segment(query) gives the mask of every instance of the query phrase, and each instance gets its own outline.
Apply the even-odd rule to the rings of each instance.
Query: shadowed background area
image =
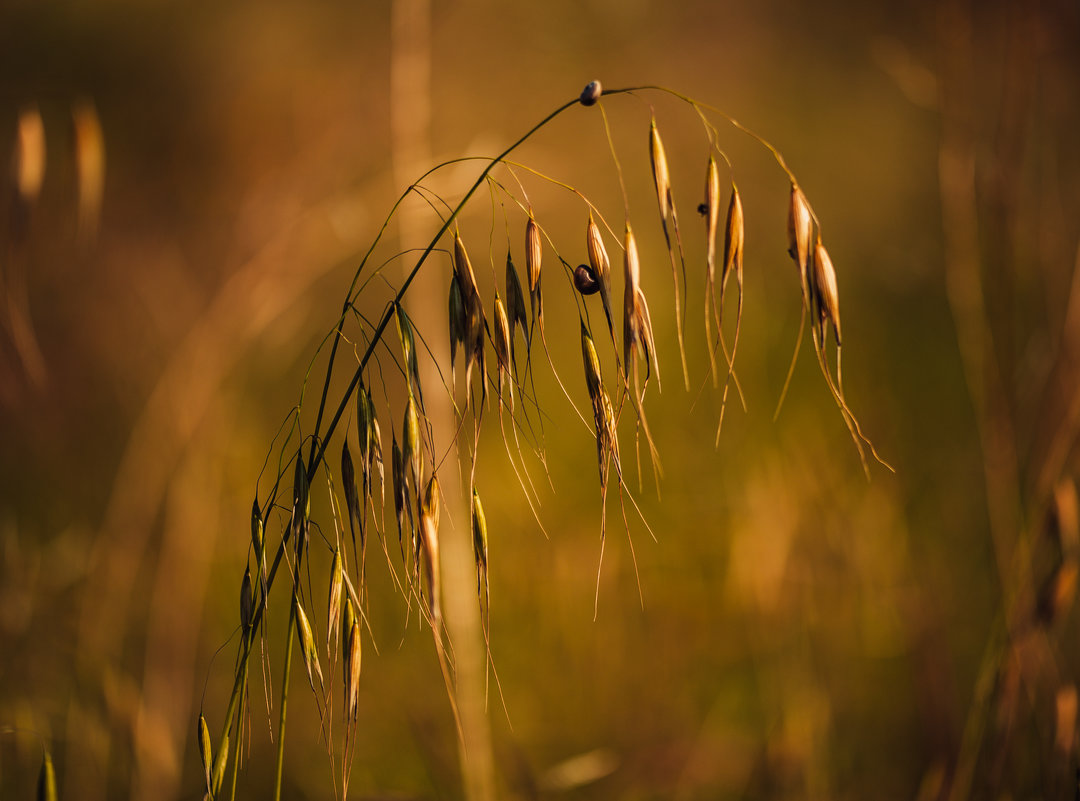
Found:
[[[464,700],[464,723],[478,739],[463,775],[454,720],[428,630],[395,589],[377,538],[368,541],[369,600],[349,796],[354,798],[1072,798],[1076,791],[1078,620],[1073,608],[1080,534],[1073,480],[1080,423],[1080,13],[1073,3],[919,3],[885,9],[832,0],[813,3],[655,3],[654,0],[7,4],[0,10],[0,154],[11,154],[0,197],[0,797],[30,797],[46,742],[55,763],[61,799],[199,799],[205,791],[196,722],[202,710],[217,741],[234,678],[241,580],[251,549],[252,498],[265,503],[282,443],[273,441],[301,401],[304,434],[310,433],[336,320],[352,274],[405,186],[436,164],[463,156],[494,156],[593,78],[610,87],[665,85],[726,112],[776,145],[811,201],[837,272],[844,321],[844,389],[859,422],[896,474],[871,462],[869,482],[806,339],[780,416],[773,420],[799,327],[799,277],[785,251],[789,181],[765,148],[714,116],[747,213],[745,309],[735,363],[744,397],[731,393],[714,449],[722,394],[711,382],[703,325],[704,228],[697,214],[709,151],[700,121],[687,105],[657,92],[613,97],[603,102],[639,242],[664,390],[649,385],[647,412],[663,466],[659,497],[646,459],[638,472],[634,425],[628,410],[619,437],[627,486],[649,528],[612,484],[599,578],[601,507],[594,445],[535,341],[531,361],[542,417],[518,394],[520,434],[532,487],[512,471],[492,397],[479,444],[476,483],[483,496],[490,541],[490,651],[494,672],[483,667],[483,645],[455,643],[455,660],[480,647],[481,694]],[[616,237],[606,239],[620,291],[623,192],[598,108],[572,108],[514,154],[515,170],[493,173],[506,190],[481,188],[460,220],[487,307],[501,287],[507,239],[523,281],[525,214],[506,193],[531,204],[545,239],[545,327],[552,362],[576,407],[589,413],[572,288],[555,250],[571,266],[584,262],[587,205],[529,170],[572,184],[601,211]],[[246,735],[236,797],[269,797],[272,787],[289,596],[283,580],[271,595],[264,649],[252,661],[250,743]],[[283,797],[341,796],[341,666],[333,648],[332,760],[320,729],[320,710],[294,655]],[[646,148],[651,112],[664,135],[686,251],[686,348],[690,391],[682,386],[668,258]],[[372,259],[399,285],[444,213],[434,194],[405,204]],[[418,332],[447,376],[447,257],[432,256],[406,300]],[[474,602],[472,564],[454,573],[454,545],[468,555],[468,509],[453,456],[446,459],[447,614]],[[325,474],[313,483],[311,589],[317,642],[326,636],[326,581],[334,536]],[[373,375],[385,455],[400,428],[404,381],[387,350]],[[452,164],[425,183],[452,206],[482,171],[483,162]],[[606,380],[617,385],[598,297],[586,299]],[[343,344],[330,398],[336,402],[356,364],[352,341]],[[358,305],[370,320],[391,296],[377,279]],[[352,404],[328,451],[335,476],[342,432],[356,437]],[[440,379],[422,346],[425,395],[439,395]],[[400,572],[392,511],[386,516],[390,559]],[[284,527],[276,516],[266,530],[274,546]],[[449,445],[445,426],[435,432],[439,456]]]

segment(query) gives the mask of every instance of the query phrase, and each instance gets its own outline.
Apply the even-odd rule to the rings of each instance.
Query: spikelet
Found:
[[[601,370],[599,360],[592,337],[582,321],[580,325],[581,333],[581,341],[584,369],[587,387],[591,401],[596,405],[602,386]]]
[[[317,674],[321,688],[323,681],[322,672],[311,628],[307,617],[298,599],[294,597],[297,629],[306,670],[312,690],[315,691],[314,678]]]
[[[820,347],[825,346],[826,323],[831,323],[837,345],[841,344],[841,332],[838,301],[838,292],[835,271],[831,260],[818,235],[812,260],[813,272],[812,296],[817,313],[817,319],[820,330]]]
[[[644,294],[640,287],[640,266],[636,242],[631,226],[627,221],[626,226],[624,264],[625,272],[624,303],[624,359],[625,369],[629,372],[637,347],[641,346],[646,362],[648,375],[655,370],[659,386],[659,370],[656,357],[650,316]]]
[[[533,326],[538,318],[543,327],[543,313],[540,283],[541,273],[542,249],[540,230],[534,218],[530,215],[526,228],[525,241],[526,265],[530,289],[530,301]]]
[[[454,265],[455,273],[459,279],[462,296],[467,310],[478,295],[476,281],[472,266],[459,233],[455,231],[454,246]]]
[[[358,530],[362,548],[364,540],[364,529],[361,522],[362,510],[356,483],[354,466],[349,449],[347,439],[343,444],[341,462],[341,475],[346,501],[346,508],[353,540],[355,546]],[[367,480],[365,476],[365,486]]]
[[[198,735],[200,739],[198,743],[200,756],[203,766],[207,793],[211,793],[211,773],[213,764],[212,757],[212,748],[211,739],[207,723],[204,715],[200,713],[198,725],[199,729]]]
[[[253,606],[252,585],[250,567],[246,567],[245,573],[242,582],[240,600],[240,613],[242,634],[246,637],[252,624],[253,612]]]
[[[639,316],[637,312],[637,301],[640,278],[640,267],[636,241],[628,220],[625,229],[624,270],[624,342],[624,364],[629,372],[636,346],[639,340]]]
[[[515,267],[508,251],[506,263],[506,274],[505,281],[507,297],[506,303],[510,329],[510,352],[512,364],[516,366],[515,347],[515,331],[519,324],[524,334],[527,350],[530,344],[530,334],[523,290]]]
[[[505,307],[501,298],[496,294],[494,306],[495,325],[494,338],[494,344],[499,375],[499,403],[503,401],[503,382],[505,378],[509,391],[509,407],[513,409],[513,388],[512,365],[510,351],[511,345],[510,328]]]
[[[420,535],[418,546],[428,591],[428,608],[432,623],[437,630],[441,630],[441,574],[438,537],[439,509],[438,483],[433,476],[426,491],[420,517]]]
[[[587,251],[592,274],[598,286],[607,322],[613,341],[615,337],[610,294],[611,275],[610,262],[603,241],[601,232],[590,211],[587,227]]]
[[[400,303],[396,303],[396,317],[397,329],[402,348],[407,382],[409,391],[416,399],[422,411],[424,407],[418,368],[418,362],[415,342],[415,338],[410,320]]]
[[[650,142],[649,149],[655,186],[658,198],[661,218],[666,220],[671,210],[671,188],[670,175],[666,155],[658,130],[655,118],[652,118],[650,126]]]
[[[714,156],[710,155],[708,162],[703,210],[706,220],[706,243],[707,291],[711,291],[715,278],[716,237],[718,232],[720,187],[718,167]]]
[[[466,318],[464,345],[464,350],[466,361],[466,388],[471,387],[472,367],[479,366],[481,378],[481,392],[482,398],[486,397],[486,383],[483,379],[485,372],[484,339],[485,325],[482,305],[478,292],[472,267],[460,235],[455,232],[454,255],[455,271],[460,283]]]
[[[407,401],[403,424],[402,456],[403,478],[411,480],[414,491],[419,496],[420,486],[420,479],[423,468],[423,456],[421,446],[419,422],[416,405],[411,395]]]
[[[327,646],[328,652],[334,639],[334,635],[340,625],[341,617],[341,607],[343,595],[344,576],[343,565],[340,548],[336,548],[332,562],[328,595],[328,611]]]
[[[261,591],[264,607],[266,600],[267,568],[264,547],[264,530],[257,498],[253,502],[251,518],[251,538],[256,559],[259,566],[261,581]]]
[[[358,716],[359,682],[361,667],[361,633],[359,622],[354,619],[351,625],[345,632],[345,658],[343,674],[345,683],[345,697],[344,712],[348,721],[355,721]]]
[[[399,534],[399,545],[403,542],[405,530],[405,512],[408,505],[404,474],[403,455],[396,438],[396,433],[392,433],[392,477],[395,511]]]
[[[807,201],[801,189],[793,182],[791,186],[787,228],[788,236],[789,254],[795,263],[798,270],[802,289],[804,306],[809,309],[810,304],[809,285],[810,277],[809,273],[811,253],[811,241],[813,237],[813,218]]]
[[[451,371],[453,376],[457,349],[464,346],[466,334],[467,317],[459,279],[456,270],[451,276],[448,303],[448,315]]]
[[[734,270],[738,285],[741,287],[743,283],[743,253],[745,238],[743,209],[740,195],[737,189],[733,184],[728,210],[726,223],[724,249],[724,260],[721,278],[721,304],[727,281]]]
[[[488,583],[487,573],[488,565],[488,538],[486,518],[480,498],[474,486],[472,501],[472,526],[474,557],[477,569],[478,589],[478,597],[481,592],[481,587],[487,587]]]
[[[303,463],[302,453],[298,450],[295,460],[293,501],[291,525],[294,544],[299,553],[306,545],[308,530],[308,523],[310,516],[310,503],[307,473]]]

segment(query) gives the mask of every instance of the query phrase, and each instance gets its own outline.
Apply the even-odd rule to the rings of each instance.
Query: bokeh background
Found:
[[[63,799],[201,798],[204,783],[195,732],[201,709],[217,739],[231,687],[252,498],[267,499],[285,422],[361,257],[403,188],[438,161],[497,152],[594,78],[611,87],[661,83],[725,110],[782,151],[817,213],[839,276],[847,399],[895,474],[872,464],[869,481],[805,341],[782,414],[772,420],[799,326],[799,282],[784,249],[788,182],[765,149],[720,124],[747,210],[746,305],[737,363],[747,409],[731,396],[718,448],[713,446],[721,394],[709,386],[702,309],[700,197],[708,148],[692,110],[656,92],[604,101],[642,252],[664,383],[647,407],[665,471],[659,498],[646,465],[639,488],[631,419],[620,426],[627,482],[656,538],[628,511],[636,568],[613,489],[603,570],[597,583],[601,515],[594,446],[539,354],[533,356],[550,482],[534,454],[524,458],[539,493],[541,531],[508,464],[494,406],[489,407],[476,470],[490,525],[492,677],[488,703],[466,696],[476,780],[464,778],[454,724],[430,637],[393,589],[377,547],[367,554],[371,599],[350,794],[355,798],[1072,798],[1076,791],[1077,521],[1072,481],[1080,406],[1080,260],[1080,10],[1070,2],[813,3],[501,2],[52,2],[12,2],[0,9],[0,152],[11,157],[2,197],[0,405],[0,798],[30,797],[47,742]],[[575,108],[540,133],[514,159],[581,189],[619,230],[623,201],[598,110]],[[283,796],[325,798],[340,793],[341,707],[334,706],[333,761],[320,734],[319,711],[297,663],[291,687]],[[645,147],[651,110],[665,136],[689,261],[686,328],[692,391],[681,388],[668,268]],[[490,303],[491,259],[501,280],[507,233],[521,270],[524,215],[481,191],[460,221]],[[549,250],[544,294],[551,358],[576,405],[588,409],[571,291]],[[585,260],[583,203],[519,169],[538,220],[572,265]],[[238,798],[269,796],[274,752],[261,674],[256,669]],[[414,287],[409,308],[444,367],[446,259],[434,259]],[[468,547],[458,481],[445,479],[444,529],[452,613],[472,603],[472,575],[452,560]],[[416,202],[394,220],[375,262],[426,243],[438,226],[432,208]],[[274,722],[278,711],[287,595],[274,589],[267,640]],[[460,196],[481,168],[470,162],[441,170],[429,184],[449,202]],[[384,356],[383,448],[401,414],[401,379]],[[311,598],[324,611],[328,552],[313,547]],[[303,429],[309,433],[325,363],[323,350],[303,398]],[[315,482],[314,519],[332,540],[325,479]],[[377,316],[387,295],[377,282],[364,310]],[[398,283],[410,261],[396,259],[383,274]],[[612,349],[596,337],[610,379]],[[455,642],[459,661],[478,647]]]

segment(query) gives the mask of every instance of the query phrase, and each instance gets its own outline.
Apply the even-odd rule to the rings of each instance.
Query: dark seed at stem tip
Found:
[[[593,106],[602,94],[602,86],[600,82],[595,80],[586,85],[580,96],[580,101],[583,106]]]

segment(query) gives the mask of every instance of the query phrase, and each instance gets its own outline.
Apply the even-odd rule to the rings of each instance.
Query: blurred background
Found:
[[[311,360],[335,322],[355,269],[402,189],[437,162],[498,152],[595,78],[610,88],[660,83],[724,110],[778,147],[813,205],[839,277],[847,400],[894,474],[872,463],[869,482],[806,340],[780,418],[772,420],[799,329],[799,282],[786,252],[787,179],[764,148],[715,117],[746,207],[746,303],[736,366],[747,405],[730,395],[718,447],[713,447],[721,394],[711,386],[703,325],[703,227],[697,217],[709,144],[692,109],[655,91],[603,101],[638,237],[664,384],[646,405],[664,469],[659,498],[646,463],[639,483],[631,418],[619,426],[627,485],[656,539],[612,486],[599,580],[601,508],[592,431],[580,424],[539,349],[532,356],[550,482],[522,430],[542,531],[508,462],[494,404],[488,407],[476,471],[490,536],[490,675],[468,619],[474,601],[464,489],[444,477],[448,615],[464,618],[454,658],[488,689],[461,698],[473,756],[463,763],[432,640],[394,589],[376,540],[368,552],[369,604],[351,798],[1071,798],[1076,794],[1077,514],[1073,481],[1080,410],[1080,149],[1080,9],[1070,2],[670,3],[636,0],[511,4],[480,0],[341,3],[277,0],[212,4],[120,1],[13,3],[0,8],[0,154],[10,154],[0,210],[0,798],[30,797],[47,742],[63,799],[200,799],[205,790],[195,728],[202,710],[217,741],[231,690],[252,497],[265,504],[283,441],[274,439],[302,396],[301,429],[310,434],[327,355]],[[623,196],[598,109],[572,108],[513,155],[517,162],[579,188],[620,232]],[[297,663],[292,680],[283,797],[328,798],[341,793],[340,665],[334,677],[333,760],[320,733],[320,713]],[[277,586],[268,612],[269,716],[259,659],[252,661],[252,709],[236,796],[267,797],[272,787],[288,596]],[[681,387],[671,282],[647,156],[650,112],[664,134],[687,255],[686,336],[691,390]],[[504,194],[481,189],[460,221],[488,305],[509,244],[522,271],[525,216]],[[549,247],[544,288],[550,358],[577,408],[588,410],[572,291]],[[584,261],[585,204],[520,167],[515,171],[544,230],[570,265]],[[436,255],[412,288],[408,308],[445,372],[447,258]],[[429,205],[410,201],[393,221],[372,264],[428,243],[439,222]],[[402,379],[387,355],[377,396],[385,453],[401,413]],[[441,169],[427,185],[453,204],[483,168],[471,161]],[[317,643],[325,630],[326,547],[312,548],[311,581]],[[334,539],[324,477],[313,485],[313,519]],[[588,301],[608,382],[616,374],[595,296]],[[331,397],[339,398],[357,357],[344,346]],[[362,309],[377,317],[389,294],[375,281]],[[397,258],[382,273],[398,284],[412,263]],[[440,455],[451,434],[435,430]],[[522,198],[505,170],[496,177]]]

